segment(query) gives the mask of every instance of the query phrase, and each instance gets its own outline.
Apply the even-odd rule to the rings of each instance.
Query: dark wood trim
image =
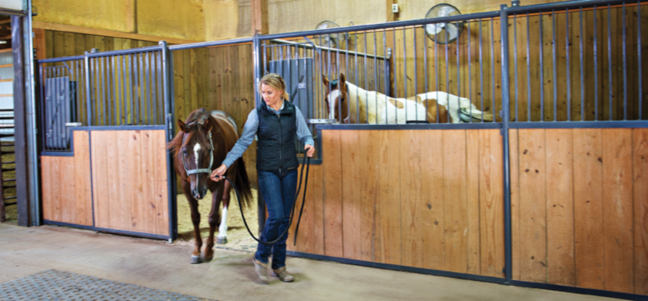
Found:
[[[15,143],[16,189],[18,220],[18,225],[24,226],[28,226],[32,224],[30,220],[30,205],[28,176],[27,153],[26,111],[24,89],[25,85],[24,82],[25,78],[23,69],[24,61],[23,55],[24,51],[22,17],[18,16],[11,16],[13,56],[14,80],[13,88],[14,96]]]

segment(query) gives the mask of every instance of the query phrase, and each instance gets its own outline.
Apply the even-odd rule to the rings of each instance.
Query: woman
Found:
[[[267,245],[259,243],[253,260],[256,272],[261,281],[268,283],[267,270],[269,257],[273,256],[271,266],[276,276],[283,282],[292,282],[295,278],[287,272],[285,265],[287,231],[291,209],[295,200],[298,164],[295,147],[295,137],[299,139],[305,145],[304,149],[308,157],[312,157],[314,150],[314,142],[303,116],[298,108],[289,102],[284,81],[278,74],[271,73],[264,76],[260,81],[259,88],[263,101],[260,106],[249,113],[241,136],[221,165],[212,172],[211,177],[212,181],[220,181],[229,166],[239,158],[252,142],[255,134],[258,135],[257,152],[257,163],[259,190],[268,210],[268,217],[260,237],[262,241],[274,241],[281,233],[286,232],[274,245]]]

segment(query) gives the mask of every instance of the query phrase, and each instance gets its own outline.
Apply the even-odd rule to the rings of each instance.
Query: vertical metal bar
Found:
[[[364,33],[363,31],[364,47],[364,58],[363,62],[364,66],[364,79],[365,99],[364,97],[365,103],[365,107],[368,109],[366,110],[367,116],[367,120],[369,123],[369,109],[368,88],[368,82],[367,61],[367,35],[366,30]],[[378,123],[377,117],[378,117],[376,113],[376,118],[375,122]]]
[[[161,111],[157,113],[157,121],[159,124],[163,124],[165,115],[164,105],[163,90],[162,91],[163,85],[163,77],[164,73],[163,72],[162,62],[163,52],[159,52],[157,55],[157,83],[157,99],[156,103],[158,104],[158,109]]]
[[[171,92],[170,87],[173,85],[171,79],[173,77],[172,64],[168,61],[170,54],[165,41],[160,41],[159,45],[161,49],[161,66],[163,93],[163,102],[165,121],[165,132],[167,141],[170,141],[173,137],[174,128],[173,127],[174,122],[173,111],[173,95]],[[171,152],[167,152],[167,178],[169,179],[167,182],[168,195],[169,221],[169,239],[173,241],[176,237],[177,231],[176,227],[177,221],[176,195],[175,190],[176,183],[175,176],[172,166],[173,159]]]
[[[412,27],[413,33],[413,62],[414,66],[413,66],[414,88],[414,92],[413,94],[415,98],[418,93],[418,89],[417,72],[418,74],[417,63],[418,58],[417,54],[416,31],[416,27]],[[415,113],[414,111],[415,116],[414,120],[418,120],[418,106],[415,106]],[[407,101],[405,104],[407,110]],[[408,97],[407,94],[406,97]],[[407,117],[406,120],[407,122]]]
[[[492,17],[490,20],[490,46],[491,68],[491,109],[493,113],[493,118],[492,122],[496,122],[497,111],[495,101],[495,61],[494,38],[494,20]],[[501,23],[501,18],[500,21]]]
[[[393,60],[393,70],[397,73],[393,76],[394,80],[394,91],[393,95],[394,97],[398,97],[398,87],[397,60]],[[395,27],[392,32],[393,38],[394,47],[393,48],[393,52],[392,52],[395,58],[397,52],[398,46],[397,48],[396,29]],[[386,116],[388,113],[386,109],[386,111]],[[397,115],[395,119],[397,120]]]
[[[142,89],[140,80],[139,76],[141,67],[138,53],[132,54],[133,64],[134,72],[133,70],[134,83],[133,87],[134,93],[134,97],[135,110],[134,114],[135,118],[135,125],[139,125],[142,123],[141,116],[141,98],[138,94]]]
[[[131,54],[127,55],[128,61],[129,71],[128,69],[129,79],[130,101],[131,112],[130,110],[131,120],[131,124],[133,125],[137,124],[136,118],[136,107],[135,109],[136,104],[135,99],[137,95],[135,91],[136,85],[134,80],[135,78],[135,61]]]
[[[596,6],[593,11],[593,52],[594,74],[594,93],[595,109],[595,113],[594,120],[598,122],[598,115],[599,117],[598,110],[598,96],[599,98],[598,91],[598,43],[597,38],[598,40],[597,31],[597,15],[598,9]]]
[[[86,103],[86,116],[87,120],[86,123],[88,126],[92,126],[91,101],[92,96],[90,90],[90,83],[91,79],[90,72],[90,59],[88,56],[88,51],[84,52],[84,59],[85,81]]]
[[[479,73],[480,91],[480,98],[481,108],[480,108],[482,113],[481,120],[480,122],[484,123],[484,99],[483,78],[483,51],[482,30],[482,21],[480,18],[479,23],[479,36],[478,34],[479,40],[479,65],[480,69]],[[493,111],[493,116],[495,116],[494,113]]]
[[[379,89],[378,71],[377,56],[377,41],[376,32],[374,29],[373,33],[374,41],[374,46],[373,44],[374,50],[374,60],[373,64],[374,70],[374,84],[376,92],[375,103],[376,101],[376,109],[378,105],[378,102],[377,97]]]
[[[139,66],[138,74],[139,78],[140,105],[140,124],[146,124],[146,110],[145,112],[146,106],[145,92],[146,90],[146,82],[144,76],[146,71],[144,61],[143,63],[144,57],[144,53],[138,53],[137,56],[138,56]]]
[[[566,100],[567,106],[566,110],[567,112],[567,116],[566,120],[571,122],[571,83],[572,85],[570,70],[571,65],[570,62],[570,32],[569,21],[570,21],[568,8],[565,13],[566,17],[566,42],[565,46],[566,50],[566,74],[567,80],[565,81],[566,87]]]
[[[501,5],[500,15],[501,29],[501,56],[502,80],[503,122],[502,135],[503,145],[504,197],[504,212],[505,244],[505,278],[508,283],[512,278],[512,225],[511,218],[512,214],[511,205],[511,186],[509,144],[509,105],[509,70],[508,66],[509,62],[508,41],[508,17],[506,5]]]
[[[349,66],[348,68],[349,62],[349,52],[348,54],[349,48],[349,42],[345,43],[345,50],[347,51],[345,54],[345,69],[348,79],[349,74],[348,72],[349,70]],[[351,111],[351,102],[348,98],[346,102],[349,121],[350,123]],[[341,88],[343,87],[338,87]]]
[[[152,113],[152,124],[157,124],[158,118],[158,97],[156,91],[159,86],[159,81],[157,81],[158,76],[159,72],[158,70],[157,59],[159,55],[159,52],[151,52],[151,67],[150,69],[151,83],[150,87],[151,91]]]
[[[530,21],[529,14],[527,14],[526,17],[527,24],[526,29],[526,54],[527,88],[527,122],[532,122],[531,111],[532,104],[531,101],[531,83],[530,60]]]
[[[434,59],[435,85],[435,89],[436,107],[437,110],[436,115],[437,120],[440,120],[440,113],[438,99],[439,99],[438,95],[439,91],[439,84],[438,61],[439,57],[438,50],[438,44],[435,40],[434,47]]]
[[[623,120],[628,120],[627,111],[627,71],[626,47],[626,8],[625,1],[622,5],[622,49],[623,71]],[[636,69],[641,71],[641,68]]]
[[[540,121],[544,123],[544,69],[543,46],[543,23],[542,14],[538,15],[539,21],[539,60],[540,66],[539,77],[540,89],[539,87],[540,97]]]
[[[461,97],[461,79],[460,75],[461,75],[460,54],[460,43],[459,36],[457,36],[455,43],[456,50],[456,54],[457,84],[457,91],[456,95]],[[458,96],[457,99],[457,110],[460,110],[460,100]],[[448,107],[450,107],[450,105],[448,102]]]
[[[423,54],[424,76],[424,93],[426,93],[429,91],[428,74],[428,65],[427,54],[428,50],[427,45],[427,40],[428,40],[425,35],[425,29],[427,25],[423,25]],[[427,117],[428,111],[428,99],[426,98],[424,103],[425,107],[425,114]],[[436,119],[436,123],[440,122],[438,121],[440,120]]]
[[[148,124],[153,124],[152,117],[153,117],[152,112],[153,107],[151,101],[151,81],[150,83],[151,78],[150,74],[151,70],[149,53],[148,51],[143,54],[145,66],[143,74],[144,80],[144,84],[145,88],[143,89],[145,94],[146,102],[147,115],[148,119]]]
[[[121,125],[125,125],[128,121],[127,110],[128,101],[127,99],[128,95],[127,88],[127,83],[128,85],[126,74],[127,76],[126,67],[126,56],[120,56],[121,64],[121,99]]]
[[[470,31],[471,25],[471,23],[466,23],[467,25],[467,48],[468,58],[467,56],[468,64],[467,78],[468,82],[467,85],[468,89],[467,93],[468,97],[466,97],[470,100],[469,113],[470,117],[469,119],[472,123],[472,106],[473,108],[472,101],[472,91],[471,81],[472,77],[471,68],[472,63],[471,50],[471,45],[470,40],[471,42],[472,36]]]
[[[408,96],[407,91],[407,86],[408,84],[406,79],[408,78],[407,71],[407,56],[406,29],[404,26],[402,29],[403,35],[402,39],[403,43],[403,76],[404,74],[403,81],[403,97],[407,97]],[[408,114],[407,110],[407,106],[405,106],[405,120],[402,121],[406,123]],[[396,119],[396,123],[399,123],[398,116],[398,114],[395,114]]]
[[[580,62],[581,96],[581,121],[585,121],[585,67],[583,57],[583,50],[584,52],[583,45],[583,9],[582,6],[578,12],[579,24],[578,44],[580,48],[579,53],[580,51]]]
[[[107,81],[107,68],[106,57],[99,57],[101,78],[102,98],[102,113],[101,111],[103,125],[108,125],[106,117],[107,117],[107,112],[109,111],[108,106]]]
[[[613,113],[613,91],[612,70],[613,72],[612,65],[612,56],[611,33],[611,7],[609,3],[607,6],[607,42],[608,72],[608,91],[609,101],[608,99],[609,105],[609,115],[608,113],[609,120],[614,120]]]
[[[444,46],[445,66],[445,85],[444,87],[446,92],[450,93],[450,87],[449,80],[450,76],[449,69],[449,48],[448,44],[449,34],[446,30],[445,32],[445,42]],[[447,111],[446,109],[447,114],[447,118],[450,122],[454,122],[451,119],[450,110],[450,106],[451,106],[449,97],[447,97],[446,100],[446,105],[448,109]]]
[[[638,63],[637,61],[638,71],[638,78],[637,76],[638,84],[638,112],[639,110],[638,119],[642,121],[642,100],[643,96],[642,83],[642,74],[641,69],[643,71],[641,46],[637,46],[637,55]],[[637,45],[642,45],[641,40],[641,4],[640,0],[637,0],[637,6],[636,4],[637,12]]]
[[[556,20],[554,11],[552,10],[551,14],[552,20],[552,72],[553,80],[552,78],[553,90],[553,121],[557,121],[557,104],[558,100],[557,91],[557,72],[556,49]]]
[[[113,55],[114,56],[110,56],[110,88],[109,90],[111,94],[111,100],[113,103],[111,113],[112,114],[114,119],[110,119],[113,125],[117,125],[119,123],[117,122],[118,116],[118,105],[117,90],[115,82],[115,72],[117,69],[115,65],[115,56]]]
[[[514,15],[513,20],[513,52],[514,86],[514,91],[515,113],[515,117],[514,121],[517,122],[519,121],[518,106],[518,68],[517,64],[518,60],[517,51],[518,53],[517,44],[517,15]]]

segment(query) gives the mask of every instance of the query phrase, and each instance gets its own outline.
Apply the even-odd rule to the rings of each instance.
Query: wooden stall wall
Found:
[[[94,212],[95,226],[101,228],[161,235],[169,235],[169,208],[168,204],[166,142],[164,130],[97,130],[91,132],[92,166],[92,185],[94,200]]]
[[[499,130],[322,130],[323,164],[311,167],[307,201],[296,247],[288,246],[295,251],[374,262],[498,277],[503,277],[504,255],[502,151]]]
[[[88,131],[73,131],[73,156],[53,156],[47,155],[41,156],[41,183],[43,220],[88,226],[92,226],[93,222],[92,211],[92,198],[90,172],[90,159],[89,136]]]
[[[172,51],[173,58],[175,109],[175,118],[185,120],[189,113],[198,108],[204,108],[208,110],[219,110],[227,112],[234,118],[241,133],[249,112],[255,107],[255,95],[253,73],[252,44],[239,44],[237,45]],[[248,174],[255,183],[256,176],[256,148],[254,143],[243,156],[246,163]]]
[[[644,295],[648,294],[648,177],[648,129],[522,129],[511,131],[511,173],[513,240],[513,279],[527,281],[580,287]]]
[[[102,35],[78,33],[39,29],[35,29],[35,46],[38,59],[68,56],[83,55],[85,51],[89,51],[94,48],[98,51],[106,51],[128,49],[156,45],[156,42],[126,38],[114,37]]]

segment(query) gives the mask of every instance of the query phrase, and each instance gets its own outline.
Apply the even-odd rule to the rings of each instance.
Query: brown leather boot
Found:
[[[281,267],[281,268],[273,270],[274,274],[283,282],[293,282],[295,277],[287,272],[286,267]]]
[[[254,258],[253,260],[255,271],[261,282],[265,283],[269,283],[269,280],[267,274],[268,267],[267,263],[264,263],[259,261]]]

